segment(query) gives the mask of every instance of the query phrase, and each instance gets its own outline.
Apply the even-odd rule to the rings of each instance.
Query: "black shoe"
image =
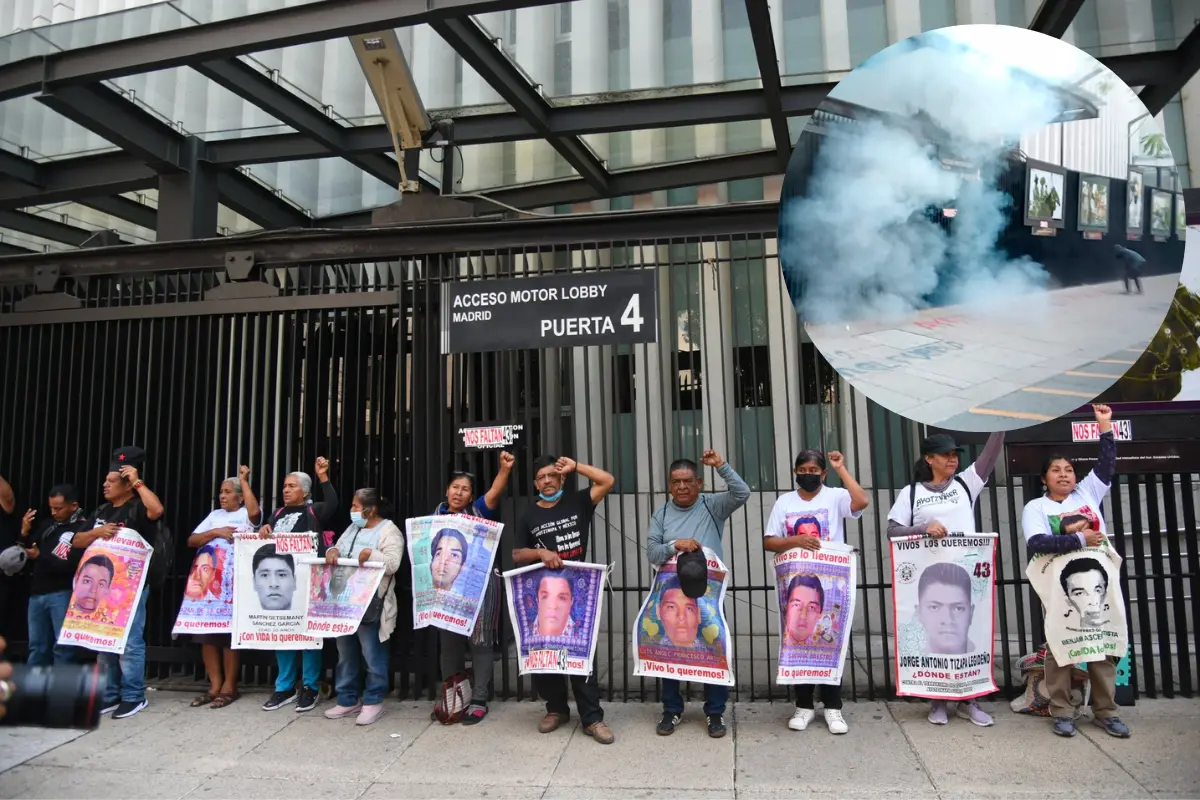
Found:
[[[293,690],[291,691],[276,691],[270,697],[262,706],[262,710],[269,711],[277,710],[297,700],[297,693]]]
[[[148,702],[145,698],[140,701],[121,701],[112,717],[114,719],[124,719],[133,716],[148,706]]]
[[[100,714],[105,715],[110,714],[114,712],[121,706],[121,702],[118,700],[111,703],[107,704],[101,709]]]
[[[716,714],[711,714],[707,716],[708,728],[708,733],[711,738],[720,738],[725,736],[727,729],[724,723],[722,715]]]
[[[312,710],[318,705],[319,699],[318,691],[309,687],[303,687],[299,693],[297,703],[296,712],[306,712]]]
[[[672,734],[675,730],[678,724],[681,722],[682,716],[666,710],[656,728],[657,735],[666,736]]]

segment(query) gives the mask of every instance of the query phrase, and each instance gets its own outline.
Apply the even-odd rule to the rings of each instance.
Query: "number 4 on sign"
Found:
[[[635,333],[639,333],[642,326],[645,320],[640,313],[640,293],[634,293],[630,299],[620,318],[620,324],[631,327]]]

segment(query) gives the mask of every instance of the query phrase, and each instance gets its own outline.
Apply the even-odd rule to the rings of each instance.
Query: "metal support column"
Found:
[[[159,203],[156,228],[158,241],[185,240],[216,237],[219,199],[216,167],[201,158],[204,142],[196,136],[189,136],[184,143],[182,159],[187,166],[187,171],[159,175]]]

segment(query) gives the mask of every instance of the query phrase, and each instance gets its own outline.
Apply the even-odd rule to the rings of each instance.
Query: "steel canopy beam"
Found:
[[[6,150],[0,149],[0,174],[7,175],[20,182],[32,186],[41,186],[41,179],[37,162]]]
[[[243,216],[266,229],[306,228],[311,226],[311,218],[301,211],[285,201],[274,192],[238,170],[221,170],[217,177],[217,184],[222,203]]]
[[[34,255],[41,252],[33,250],[6,242],[0,240],[0,257],[9,256],[25,256]]]
[[[109,142],[134,155],[157,171],[176,171],[181,169],[181,156],[184,136],[173,129],[112,89],[100,84],[83,86],[66,86],[37,95],[36,99],[62,116],[101,136]]]
[[[434,30],[507,102],[570,164],[587,184],[601,194],[606,193],[609,176],[604,166],[577,136],[557,136],[550,127],[549,120],[553,107],[506,56],[481,27],[470,19],[456,18],[435,20],[430,23]]]
[[[1084,3],[1084,0],[1043,0],[1028,29],[1061,39]]]
[[[76,202],[98,211],[150,230],[157,230],[157,211],[152,207],[121,196],[84,197]]]
[[[786,171],[792,151],[787,117],[783,110],[781,95],[781,79],[769,8],[766,0],[745,0],[746,9],[762,85],[762,93],[765,100],[780,164],[780,172]]]
[[[39,187],[34,188],[16,179],[0,178],[0,209],[11,209],[74,200],[79,198],[156,188],[158,174],[139,159],[126,153],[104,153],[95,155],[66,159],[38,164]]]
[[[1176,68],[1176,51],[1168,50],[1107,57],[1099,60],[1130,87],[1146,87],[1171,80]]]
[[[1196,25],[1176,49],[1169,54],[1173,56],[1174,66],[1167,77],[1146,86],[1138,96],[1152,115],[1156,115],[1181,91],[1183,87],[1200,69],[1200,25]]]
[[[253,104],[327,149],[330,154],[342,156],[348,161],[382,182],[398,188],[401,182],[400,171],[395,161],[378,154],[348,154],[346,133],[347,129],[293,93],[240,59],[204,62],[193,67],[199,73]]]
[[[44,216],[17,211],[0,211],[0,227],[6,228],[44,239],[78,247],[98,232],[50,219]]]
[[[455,15],[486,13],[549,4],[556,0],[326,0],[248,15],[26,59],[0,67],[0,101],[36,92],[44,84],[88,83],[312,42],[329,40],[386,28],[409,26]]]

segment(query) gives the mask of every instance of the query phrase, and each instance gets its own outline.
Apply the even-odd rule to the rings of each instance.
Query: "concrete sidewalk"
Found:
[[[107,720],[93,733],[0,728],[0,798],[227,798],[490,798],[603,798],[768,799],[807,795],[832,798],[883,797],[1200,798],[1200,700],[1146,700],[1122,713],[1135,732],[1131,740],[1116,740],[1085,720],[1075,740],[1056,739],[1045,719],[1014,715],[1003,702],[983,704],[999,721],[987,730],[955,718],[946,728],[926,723],[924,703],[847,703],[848,736],[832,737],[819,719],[803,734],[785,728],[792,710],[787,703],[739,703],[726,718],[731,733],[722,740],[708,739],[698,703],[690,706],[683,725],[669,739],[654,732],[660,709],[651,703],[608,704],[605,716],[618,738],[610,747],[596,744],[574,723],[547,736],[536,733],[542,706],[528,702],[496,702],[489,717],[477,727],[445,727],[429,721],[430,704],[388,701],[389,714],[373,727],[357,728],[352,721],[328,721],[318,711],[300,715],[289,709],[268,713],[258,709],[265,696],[248,695],[225,710],[188,709],[189,694],[154,691],[149,709],[126,721]]]

